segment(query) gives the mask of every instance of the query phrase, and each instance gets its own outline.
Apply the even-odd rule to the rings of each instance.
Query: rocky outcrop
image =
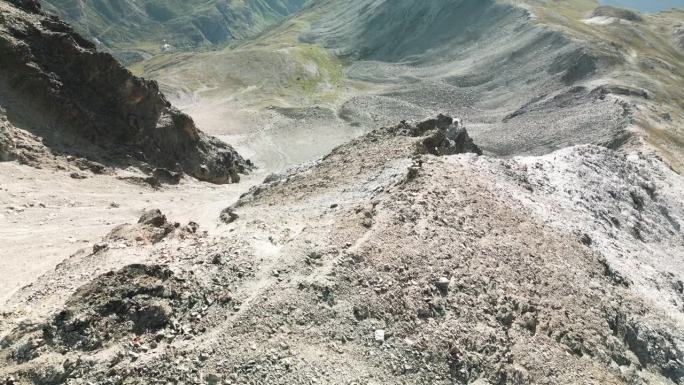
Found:
[[[601,6],[596,8],[592,14],[592,17],[609,17],[635,22],[639,22],[643,21],[642,16],[638,13],[634,11],[628,9],[610,6]]]
[[[397,126],[391,129],[400,135],[404,135],[414,137],[425,137],[419,144],[418,152],[440,156],[451,155],[466,153],[474,153],[478,155],[482,155],[482,150],[476,145],[459,119],[454,118],[441,114],[433,119],[428,119],[413,125],[403,121]]]
[[[682,50],[684,50],[684,25],[680,25],[675,29],[674,36],[676,45]]]
[[[248,172],[249,164],[230,146],[201,132],[190,117],[171,106],[159,89],[157,83],[133,76],[109,54],[97,51],[94,45],[76,33],[66,24],[54,17],[42,14],[36,2],[22,0],[0,3],[0,80],[12,94],[13,103],[30,110],[23,115],[39,114],[54,123],[54,127],[28,128],[50,131],[44,138],[44,143],[55,151],[62,151],[57,142],[50,139],[69,137],[97,146],[99,154],[112,162],[131,159],[151,166],[183,171],[198,179],[215,183],[239,182],[239,173]]]
[[[196,237],[199,226],[196,222],[191,222],[184,226],[177,222],[170,222],[164,214],[158,209],[144,211],[137,224],[125,224],[117,226],[104,238],[102,243],[97,244],[93,249],[94,252],[108,248],[110,244],[137,245],[146,245],[155,244],[169,238],[179,238],[184,239]]]

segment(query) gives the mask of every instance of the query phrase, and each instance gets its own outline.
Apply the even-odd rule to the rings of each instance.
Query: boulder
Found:
[[[224,223],[228,224],[232,223],[237,220],[239,216],[234,210],[232,207],[228,207],[221,212],[220,216],[220,220]]]
[[[397,126],[389,129],[399,135],[404,135],[414,137],[425,137],[419,144],[418,153],[427,153],[438,156],[451,155],[465,153],[474,153],[482,156],[482,151],[474,142],[470,137],[460,120],[441,114],[435,118],[423,121],[413,125],[403,121]]]
[[[143,213],[138,222],[140,224],[148,226],[157,227],[162,227],[167,224],[167,219],[165,215],[161,211],[157,209],[151,209],[153,210],[148,210]]]

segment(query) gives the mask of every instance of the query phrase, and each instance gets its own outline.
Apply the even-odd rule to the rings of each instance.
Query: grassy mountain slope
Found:
[[[649,143],[657,148],[661,154],[678,170],[684,170],[684,78],[684,50],[680,44],[679,38],[684,22],[684,10],[672,10],[655,14],[639,14],[633,21],[618,9],[610,7],[602,7],[602,13],[593,11],[596,5],[595,1],[582,1],[571,4],[555,1],[553,7],[535,4],[534,11],[541,22],[554,28],[575,39],[585,41],[599,53],[611,52],[620,59],[612,69],[606,83],[620,86],[619,91],[635,103],[633,128]]]
[[[221,44],[251,36],[303,7],[307,0],[146,0],[142,1],[124,0],[45,0],[44,5],[47,10],[56,14],[76,25],[79,31],[119,53],[121,57],[132,60],[137,57],[131,53],[138,51],[156,53],[165,43],[171,46],[166,49],[185,49],[217,44]]]

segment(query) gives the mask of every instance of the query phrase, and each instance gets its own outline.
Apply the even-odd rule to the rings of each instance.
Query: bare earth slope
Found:
[[[574,208],[582,231],[567,228],[536,205],[567,186],[590,185],[581,191],[589,197],[605,193],[599,183],[594,188],[588,181],[620,176],[636,197],[657,192],[629,203],[657,226],[674,226],[684,215],[676,194],[683,181],[657,161],[634,154],[628,157],[594,146],[575,147],[544,157],[502,161],[469,154],[439,156],[428,153],[451,146],[432,122],[417,130],[405,125],[379,130],[338,148],[314,165],[291,171],[249,191],[230,211],[236,214],[217,236],[202,238],[176,229],[154,246],[147,241],[153,234],[166,233],[164,221],[148,216],[140,224],[116,230],[94,249],[78,253],[34,284],[17,293],[9,303],[1,325],[4,366],[0,373],[22,384],[58,384],[73,381],[120,384],[160,383],[375,384],[536,384],[581,383],[592,384],[680,384],[684,375],[681,280],[684,276],[681,264],[661,266],[657,259],[639,259],[640,268],[656,272],[652,280],[666,300],[664,305],[633,278],[632,268],[613,261],[631,261],[631,255],[617,256],[608,239],[639,242],[645,253],[669,247],[670,241],[682,246],[679,228],[657,242],[638,237],[626,224],[620,228],[593,224],[592,214]],[[567,210],[574,190],[566,188],[567,197],[544,206],[550,210]],[[560,178],[538,179],[537,173],[551,168],[572,169]],[[615,205],[629,201],[618,192]],[[144,262],[147,267],[125,265]]]
[[[132,220],[152,201],[163,203],[164,208],[176,207],[182,220],[202,220],[204,211],[215,204],[214,210],[238,196],[241,190],[254,181],[247,180],[245,187],[228,186],[206,186],[188,178],[182,179],[183,173],[202,180],[217,183],[237,182],[251,166],[229,145],[200,131],[191,118],[171,106],[154,82],[134,77],[108,54],[100,52],[61,21],[43,14],[29,1],[0,1],[0,163],[0,242],[3,256],[0,262],[0,302],[4,302],[17,289],[50,270],[66,256],[80,248],[80,244],[98,239],[109,231],[113,224]],[[161,193],[158,189],[162,183],[180,184]]]

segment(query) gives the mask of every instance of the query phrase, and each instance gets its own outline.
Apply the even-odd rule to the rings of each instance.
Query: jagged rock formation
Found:
[[[412,126],[403,121],[400,125],[400,131],[415,136],[427,136],[420,144],[420,151],[438,156],[471,153],[482,155],[482,151],[473,141],[468,134],[466,128],[462,126],[461,121],[442,114],[433,119],[429,119]]]
[[[113,339],[122,339],[127,335],[153,333],[171,324],[171,320],[181,315],[174,315],[174,310],[183,306],[179,306],[192,290],[187,280],[174,277],[173,272],[161,266],[132,265],[115,272],[108,273],[81,288],[67,301],[65,309],[55,316],[53,320],[44,330],[47,344],[54,346],[63,346],[70,349],[92,351],[102,347]],[[92,333],[93,330],[103,330],[107,333]]]
[[[44,144],[54,152],[86,152],[82,154],[110,164],[135,161],[154,166],[185,172],[198,179],[215,183],[237,182],[249,166],[232,147],[199,131],[191,118],[172,107],[160,91],[156,82],[135,77],[118,63],[111,55],[97,51],[94,45],[77,34],[67,25],[53,17],[40,13],[33,2],[15,1],[0,3],[0,97],[7,110],[7,116],[15,118],[19,127],[41,137]]]

